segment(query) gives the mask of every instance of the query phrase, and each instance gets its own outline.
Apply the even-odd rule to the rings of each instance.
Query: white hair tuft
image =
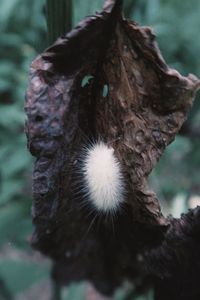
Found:
[[[84,187],[84,189],[89,197],[89,200],[98,211],[107,213],[116,211],[120,206],[124,199],[124,182],[120,164],[118,160],[115,156],[113,148],[108,146],[102,142],[98,142],[91,147],[86,150],[86,155],[83,161]]]

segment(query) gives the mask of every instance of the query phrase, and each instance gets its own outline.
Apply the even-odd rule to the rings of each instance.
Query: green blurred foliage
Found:
[[[75,284],[71,284],[69,287],[65,288],[62,289],[61,296],[62,300],[84,300],[85,297],[83,296],[85,293],[85,283],[73,283]]]
[[[73,25],[75,25],[79,22],[86,16],[93,14],[97,11],[100,11],[103,5],[104,1],[102,0],[89,1],[77,0],[73,0],[73,16],[72,14]]]
[[[38,264],[34,263],[30,261],[26,261],[25,259],[16,258],[14,259],[0,259],[0,277],[4,279],[4,283],[6,287],[9,291],[11,295],[14,295],[20,293],[29,288],[36,282],[41,280],[45,278],[46,277],[49,270],[49,266],[41,266]],[[18,276],[15,275],[18,274]]]
[[[31,203],[31,173],[33,160],[26,149],[26,139],[24,133],[24,123],[25,117],[23,109],[29,66],[33,58],[47,46],[47,39],[45,17],[45,0],[1,0],[0,5],[0,132],[0,283],[3,282],[11,295],[25,291],[48,275],[49,265],[40,266],[34,261],[28,261],[15,255],[19,251],[23,254],[30,254],[31,250],[28,244],[28,238],[32,230],[30,213]],[[200,1],[196,0],[185,1],[177,0],[125,0],[124,7],[126,16],[133,19],[143,25],[149,25],[153,28],[158,38],[158,42],[164,56],[169,65],[176,68],[184,75],[190,72],[200,76],[200,39],[199,35],[200,21],[199,15],[200,11]],[[198,167],[200,163],[200,156],[199,152],[200,140],[184,136],[178,136],[173,144],[167,150],[151,176],[151,183],[161,199],[168,201],[172,199],[178,194],[182,193],[189,195],[195,192],[200,194],[199,184],[200,180],[200,173]],[[84,17],[101,9],[104,0],[73,0],[72,21],[74,25]],[[68,290],[64,289],[62,295],[62,300],[83,299],[84,285],[77,285],[73,284]],[[189,115],[189,121],[190,125],[200,126],[200,101],[196,101],[194,107]],[[123,300],[129,292],[124,287],[116,293],[115,299]],[[154,299],[150,290],[149,295],[145,295],[138,298],[133,296],[132,300],[149,300]],[[9,246],[12,250],[12,256],[3,257],[4,249]],[[0,291],[0,299],[10,299],[5,292]]]
[[[31,60],[46,46],[43,41],[46,40],[45,20],[42,11],[43,6],[42,1],[6,0],[1,0],[0,5],[0,110],[0,281],[4,283],[5,289],[9,291],[10,297],[27,289],[49,273],[47,268],[38,265],[34,262],[26,261],[23,257],[19,259],[16,253],[30,253],[28,238],[32,229],[30,214],[31,200],[31,179],[32,159],[26,148],[26,140],[24,132],[24,123],[25,119],[24,110],[24,96],[26,88],[28,71]],[[0,299],[9,299],[4,290],[0,287]],[[10,249],[10,255],[4,257],[2,251]]]

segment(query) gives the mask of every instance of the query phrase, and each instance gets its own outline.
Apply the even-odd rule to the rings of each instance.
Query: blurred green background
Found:
[[[45,16],[45,0],[1,0],[0,5],[0,300],[14,299],[21,300],[35,299],[50,300],[53,289],[49,277],[51,264],[48,260],[37,253],[32,251],[28,242],[32,229],[30,213],[31,207],[31,176],[33,160],[26,148],[26,140],[23,129],[25,118],[23,107],[30,62],[48,46]],[[158,38],[158,42],[164,57],[169,65],[176,68],[185,76],[190,72],[200,77],[200,37],[199,33],[200,27],[200,0],[185,1],[179,0],[125,0],[125,15],[144,25],[149,25],[153,28]],[[175,141],[167,150],[150,177],[150,183],[159,196],[165,216],[170,213],[176,216],[190,208],[200,204],[200,151],[200,102],[197,97],[193,108],[190,113],[185,128],[177,137]],[[72,18],[73,26],[85,16],[93,13],[101,8],[103,0],[73,0]],[[74,284],[68,290],[62,289],[61,300],[83,300],[84,284]],[[126,284],[116,293],[115,299],[124,300],[132,287]],[[142,294],[140,298],[132,296],[131,300],[153,300],[153,295],[150,290],[147,296]]]

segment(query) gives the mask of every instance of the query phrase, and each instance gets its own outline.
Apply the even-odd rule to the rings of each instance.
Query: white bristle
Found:
[[[86,156],[83,162],[83,167],[85,187],[84,189],[89,196],[89,200],[98,211],[107,212],[112,212],[117,210],[120,206],[124,199],[124,183],[123,176],[121,170],[120,163],[114,154],[114,149],[101,142],[95,144],[87,150]]]

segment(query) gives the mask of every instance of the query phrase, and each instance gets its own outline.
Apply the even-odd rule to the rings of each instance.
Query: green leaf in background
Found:
[[[3,279],[5,285],[12,295],[15,295],[30,288],[35,283],[39,282],[47,277],[49,271],[49,267],[47,264],[45,267],[33,262],[27,261],[26,260],[22,258],[10,259],[4,259],[0,257],[0,278]]]
[[[29,215],[30,213],[29,207],[26,203],[26,207],[22,202],[12,202],[0,208],[0,245],[7,244],[5,243],[10,243],[13,245],[20,247],[26,248],[29,246],[28,241],[28,236],[30,235],[32,228],[32,223]]]
[[[19,0],[0,0],[2,1],[1,6],[2,9],[0,9],[0,27],[2,31],[5,30],[7,24],[8,26],[9,22],[9,21],[11,17],[13,11],[15,11],[19,2]]]
[[[63,288],[62,291],[61,296],[61,300],[85,300],[85,286],[86,286],[84,282],[83,283],[79,283],[75,284],[75,283],[70,285],[66,288]]]
[[[73,0],[73,24],[74,26],[79,22],[85,17],[89,15],[93,14],[97,11],[100,11],[102,8],[104,2],[103,0],[87,1],[89,0],[82,1],[84,0]]]

